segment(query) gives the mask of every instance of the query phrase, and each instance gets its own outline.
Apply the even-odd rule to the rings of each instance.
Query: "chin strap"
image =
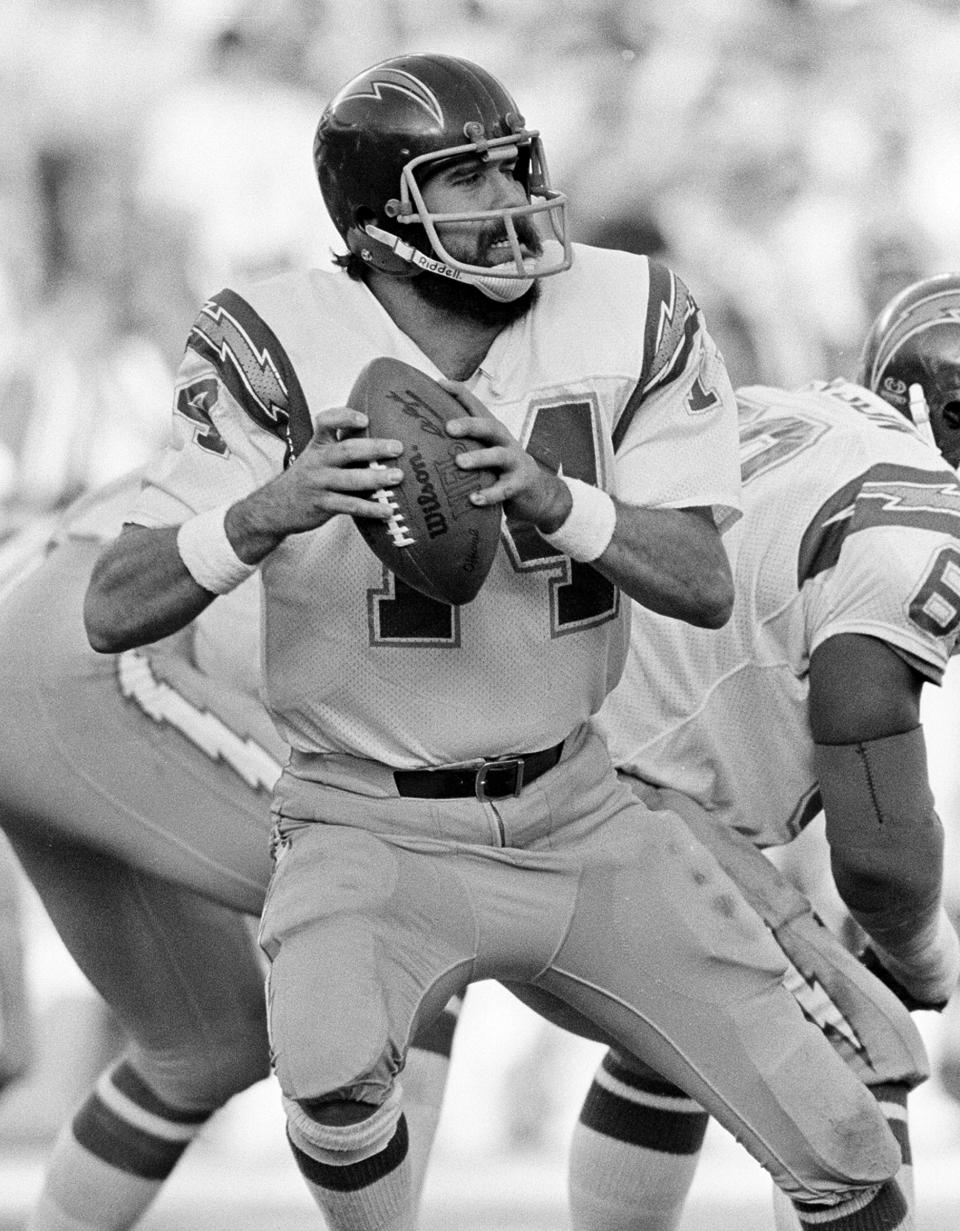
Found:
[[[908,387],[910,417],[925,441],[935,449],[938,448],[930,422],[929,409],[922,386],[916,382]]]
[[[524,267],[530,271],[530,277],[508,277],[493,275],[475,275],[455,268],[436,258],[431,257],[394,235],[372,224],[367,224],[363,229],[365,235],[376,243],[388,248],[392,254],[419,269],[476,287],[489,298],[501,302],[511,302],[519,298],[528,291],[535,281],[535,271],[541,259],[529,258],[524,261]],[[364,257],[377,267],[376,262],[369,257]]]

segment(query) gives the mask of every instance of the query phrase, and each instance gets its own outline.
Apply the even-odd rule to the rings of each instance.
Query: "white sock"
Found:
[[[102,1073],[94,1089],[67,1126],[61,1130],[49,1160],[45,1182],[37,1205],[28,1220],[26,1231],[127,1231],[139,1221],[187,1146],[209,1117],[209,1113],[180,1111],[161,1101],[144,1083],[130,1063],[122,1058]]]
[[[291,1140],[294,1157],[314,1200],[324,1215],[330,1231],[414,1231],[415,1218],[406,1120],[401,1115],[396,1131],[387,1146],[377,1154],[342,1166],[321,1162],[306,1153]]]
[[[694,1174],[708,1119],[702,1108],[679,1090],[651,1073],[642,1076],[608,1052],[596,1074],[573,1135],[569,1172],[569,1194],[573,1231],[676,1231]]]

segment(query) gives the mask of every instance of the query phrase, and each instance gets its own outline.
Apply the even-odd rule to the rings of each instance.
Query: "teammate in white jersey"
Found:
[[[869,948],[868,959],[911,1008],[944,1008],[960,973],[957,937],[942,903],[943,833],[929,786],[919,704],[923,683],[939,684],[960,635],[960,488],[954,468],[960,457],[960,275],[939,275],[907,288],[882,311],[866,340],[857,385],[838,380],[791,391],[756,386],[738,390],[744,515],[728,536],[738,598],[728,626],[707,636],[638,609],[625,674],[599,716],[617,765],[645,801],[679,810],[746,888],[761,849],[787,845],[822,808],[835,885]],[[577,1128],[571,1163],[571,1189],[578,1231],[667,1231],[677,1225],[708,1117],[677,1085],[613,1052],[600,1067]],[[835,1032],[896,1125],[909,1169],[903,1074],[879,1061],[872,1035],[883,1020],[867,1000],[863,1012],[834,1013]],[[777,934],[789,937],[806,907],[789,885],[771,894],[764,859],[754,903]],[[794,1225],[778,1207],[779,1226]]]
[[[259,599],[255,581],[240,587],[173,639],[111,657],[95,654],[83,634],[82,604],[92,565],[104,542],[116,536],[141,483],[137,473],[75,503],[61,519],[30,523],[0,550],[0,715],[0,824],[70,953],[125,1029],[129,1043],[108,1066],[54,1144],[41,1195],[27,1222],[30,1231],[122,1230],[136,1224],[188,1145],[218,1107],[270,1072],[263,993],[264,966],[254,932],[269,875],[269,799],[286,751],[258,697]],[[415,1188],[419,1189],[440,1106],[455,1017],[453,1006],[415,1040],[408,1069],[413,1104]],[[3,1004],[3,1027],[16,1031],[15,1003]],[[2,1055],[16,1056],[16,1034]]]
[[[550,186],[540,142],[503,86],[478,66],[450,57],[412,54],[372,67],[343,87],[322,115],[314,149],[323,196],[349,251],[341,271],[295,275],[213,297],[197,317],[177,386],[178,440],[148,481],[127,529],[99,560],[86,600],[87,627],[94,647],[112,653],[173,632],[258,568],[263,586],[265,699],[293,753],[274,794],[276,864],[262,917],[261,942],[271,961],[268,996],[271,1047],[296,1162],[331,1229],[410,1228],[407,1140],[399,1080],[412,1031],[472,980],[498,976],[541,1003],[565,1004],[601,1035],[650,1060],[732,1128],[819,1225],[906,1227],[897,1145],[875,1103],[782,986],[783,955],[714,860],[669,812],[652,813],[620,782],[589,720],[620,673],[628,631],[628,599],[689,624],[717,628],[729,617],[733,589],[719,530],[739,508],[735,410],[727,375],[690,293],[670,271],[643,258],[570,245],[563,197]],[[416,601],[370,554],[350,516],[385,517],[371,493],[403,475],[399,442],[353,435],[367,420],[343,404],[361,367],[380,353],[407,360],[428,374],[464,384],[460,395],[475,411],[447,428],[484,446],[457,458],[461,468],[491,467],[500,475],[475,501],[504,508],[502,547],[479,597],[461,609]],[[798,1098],[797,1070],[816,1072],[820,1099]],[[827,1110],[834,1127],[825,1148],[818,1129]],[[788,1058],[770,1051],[771,1035],[786,1041]]]

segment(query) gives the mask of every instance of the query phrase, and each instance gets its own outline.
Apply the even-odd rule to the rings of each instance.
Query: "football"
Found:
[[[469,499],[471,493],[491,484],[497,476],[490,470],[463,471],[454,460],[462,452],[483,447],[478,442],[446,435],[444,423],[470,413],[454,396],[418,368],[386,356],[372,360],[361,371],[348,398],[348,406],[369,416],[368,436],[401,440],[405,449],[396,463],[405,473],[401,484],[375,492],[374,499],[389,504],[393,514],[387,522],[355,517],[359,531],[375,555],[400,579],[429,597],[455,606],[473,601],[484,583],[498,548],[502,514],[500,506],[476,507]]]

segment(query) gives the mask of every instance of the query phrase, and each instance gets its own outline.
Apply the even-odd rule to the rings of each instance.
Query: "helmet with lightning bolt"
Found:
[[[509,301],[524,293],[534,279],[566,270],[572,259],[565,214],[566,197],[551,186],[539,133],[528,128],[512,97],[496,78],[472,62],[446,55],[420,54],[395,57],[363,71],[342,88],[323,111],[314,140],[314,161],[325,204],[348,248],[374,269],[401,277],[425,270],[474,285],[493,300]],[[434,215],[426,206],[420,189],[426,178],[446,160],[473,156],[484,161],[516,156],[515,176],[526,192],[527,203],[472,214]],[[496,266],[469,264],[454,257],[445,247],[438,232],[438,223],[501,220],[513,256]],[[543,252],[537,257],[524,256],[515,226],[521,217],[543,225]]]
[[[927,416],[936,446],[953,467],[960,465],[960,273],[943,273],[917,281],[895,295],[879,313],[868,334],[861,354],[857,382],[875,393],[918,424]]]

